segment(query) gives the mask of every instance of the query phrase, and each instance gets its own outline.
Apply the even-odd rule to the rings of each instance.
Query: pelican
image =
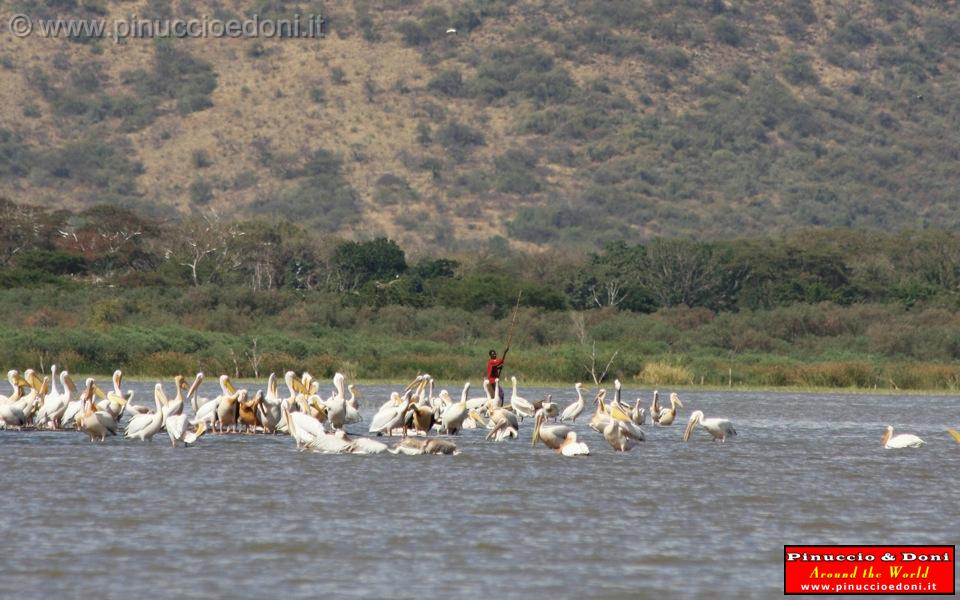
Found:
[[[190,403],[195,415],[198,408],[210,400],[206,398],[198,398],[198,390],[204,379],[204,375],[202,372],[198,372],[195,376],[195,378],[186,393],[186,398]]]
[[[650,408],[650,414],[652,422],[656,424],[659,418],[661,408],[659,404],[659,394],[658,390],[653,390],[653,399]]]
[[[577,441],[576,433],[569,427],[565,425],[545,425],[545,414],[538,410],[534,417],[534,428],[532,446],[535,446],[537,441],[541,441],[548,447],[565,456],[589,455],[589,450],[585,443]]]
[[[183,376],[179,374],[175,376],[175,384],[176,394],[173,400],[168,400],[165,394],[161,391],[162,411],[164,414],[165,418],[182,414],[185,401],[182,391],[188,387]]]
[[[44,398],[44,403],[37,417],[38,424],[42,424],[49,423],[51,429],[59,429],[62,418],[70,402],[72,393],[75,391],[75,387],[69,377],[68,371],[64,370],[60,372],[59,378],[63,392],[58,392],[55,385],[51,386],[52,392]],[[51,376],[55,382],[56,365],[51,365]]]
[[[11,369],[7,374],[7,378],[12,388],[12,393],[9,397],[0,395],[0,405],[7,404],[17,401],[22,397],[23,387],[27,387],[30,385],[21,375],[19,371],[15,369]]]
[[[261,425],[259,417],[259,409],[264,398],[264,391],[258,390],[253,399],[238,402],[238,423],[244,426],[246,433],[255,433],[257,425]]]
[[[625,452],[633,448],[637,443],[646,440],[641,430],[628,428],[627,423],[633,426],[633,422],[624,422],[614,418],[610,418],[602,433],[605,439],[615,451]]]
[[[671,393],[670,396],[671,408],[661,408],[655,421],[657,425],[664,426],[672,425],[677,415],[677,407],[684,407],[677,393]]]
[[[402,427],[405,413],[407,408],[410,403],[412,395],[412,389],[408,389],[401,399],[395,391],[391,396],[391,402],[396,395],[398,401],[394,404],[387,405],[381,408],[371,421],[369,432],[373,433],[390,435],[394,429]]]
[[[336,391],[333,397],[324,402],[327,409],[327,417],[331,425],[335,429],[343,429],[347,415],[347,407],[344,392],[344,384],[345,376],[338,372],[333,376],[333,383]]]
[[[221,396],[216,406],[216,420],[219,432],[222,433],[225,427],[236,426],[239,412],[239,404],[246,400],[247,392],[246,388],[227,395]]]
[[[520,416],[521,420],[525,417],[530,417],[534,416],[534,407],[529,401],[517,395],[517,380],[515,376],[511,376],[512,386],[512,391],[510,403],[515,412]]]
[[[463,387],[460,402],[452,405],[444,410],[441,416],[441,421],[442,429],[447,433],[452,435],[457,433],[461,430],[464,419],[468,416],[467,401],[467,396],[470,386],[469,380]]]
[[[194,444],[206,431],[206,424],[203,422],[198,423],[193,431],[186,428],[187,422],[187,416],[183,414],[178,414],[165,418],[165,425],[166,429],[172,445],[175,449],[180,441],[187,445]]]
[[[156,409],[153,413],[139,414],[130,419],[126,427],[125,434],[125,439],[138,439],[142,441],[152,441],[153,436],[160,431],[163,426],[164,416],[162,410],[162,405],[160,395],[162,392],[162,386],[158,382],[155,387],[155,403]]]
[[[594,430],[601,433],[606,426],[608,420],[611,418],[608,412],[604,401],[606,394],[606,390],[601,388],[598,392],[594,400],[596,407],[596,409],[590,420],[589,427]]]
[[[575,390],[577,394],[577,400],[566,407],[563,411],[560,418],[561,422],[568,420],[575,422],[576,418],[584,411],[585,404],[582,392],[582,383],[578,382],[575,385]]]
[[[518,437],[519,433],[519,422],[515,413],[506,409],[497,407],[490,414],[490,431],[486,437],[487,440],[501,441]]]
[[[116,435],[117,425],[115,418],[109,412],[102,410],[97,410],[93,397],[95,390],[95,383],[93,378],[87,378],[86,383],[86,388],[83,395],[84,409],[82,415],[78,415],[78,428],[89,436],[91,443],[98,438],[101,443],[107,435]]]
[[[0,424],[4,429],[11,428],[20,429],[27,424],[27,419],[22,409],[14,403],[0,404]]]
[[[412,425],[413,429],[425,435],[427,435],[434,425],[436,420],[436,412],[429,406],[421,406],[420,404],[410,403],[405,411],[411,416],[409,418],[405,416],[403,420],[403,435],[407,436],[407,428]]]
[[[129,414],[131,418],[134,418],[141,415],[148,415],[152,414],[156,411],[145,406],[136,405],[132,401],[135,392],[132,389],[128,394],[127,400],[124,406],[124,413]],[[162,406],[160,410],[162,411]]]
[[[355,446],[355,442],[345,439],[346,435],[338,435],[344,433],[342,429],[333,434],[328,434],[322,431],[315,435],[310,441],[305,444],[304,448],[314,451],[328,454],[351,453]]]
[[[346,416],[344,422],[346,424],[351,424],[364,421],[359,411],[359,401],[362,396],[359,389],[353,384],[348,384],[347,389],[350,395],[346,403]]]
[[[682,441],[688,441],[693,430],[697,424],[701,425],[706,431],[710,433],[714,441],[725,442],[726,438],[738,435],[729,419],[719,418],[704,418],[704,413],[699,410],[692,412],[682,437]]]
[[[416,455],[431,454],[456,455],[460,453],[455,444],[447,440],[435,438],[418,438],[404,437],[389,451],[394,454]]]
[[[321,423],[311,416],[302,412],[290,412],[288,403],[285,400],[282,405],[282,410],[287,430],[295,442],[298,449],[301,449],[318,437],[325,435],[324,429]]]
[[[475,410],[491,405],[491,399],[493,407],[494,406],[500,407],[499,396],[499,390],[500,382],[499,378],[495,378],[492,395],[468,399],[467,404],[468,409]],[[487,383],[484,386],[485,393],[489,394],[490,392]]]
[[[333,435],[350,444],[346,451],[353,454],[380,454],[388,451],[389,447],[384,443],[365,437],[349,437],[344,430],[338,430]]]
[[[894,428],[889,424],[882,439],[883,447],[887,449],[918,448],[926,443],[917,436],[912,434],[903,434],[893,435]]]
[[[631,419],[636,425],[641,426],[645,424],[646,416],[646,412],[644,408],[639,405],[643,401],[638,397],[633,408],[631,412]]]

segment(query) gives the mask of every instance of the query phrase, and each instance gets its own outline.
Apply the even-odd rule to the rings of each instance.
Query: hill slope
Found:
[[[596,244],[599,240],[667,235],[727,236],[786,230],[812,225],[884,228],[960,225],[957,122],[960,111],[960,19],[949,4],[820,1],[548,2],[499,0],[344,2],[325,7],[306,1],[6,1],[1,12],[115,18],[158,15],[240,17],[254,11],[274,17],[322,10],[329,33],[323,40],[82,40],[0,37],[0,195],[19,202],[73,207],[108,201],[163,215],[206,207],[245,215],[283,216],[354,237],[388,234],[409,248],[466,247],[499,234],[518,244]]]

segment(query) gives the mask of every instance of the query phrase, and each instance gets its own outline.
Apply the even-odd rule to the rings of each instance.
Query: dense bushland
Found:
[[[884,234],[834,230],[812,231],[781,239],[740,239],[708,242],[657,238],[639,246],[615,241],[593,254],[520,253],[495,245],[478,254],[410,256],[391,239],[344,240],[290,223],[266,220],[233,222],[207,210],[181,222],[162,222],[111,206],[98,206],[76,214],[3,202],[0,208],[0,305],[5,315],[0,363],[15,366],[61,363],[74,370],[107,372],[120,365],[132,373],[163,374],[198,369],[250,375],[293,366],[327,374],[337,367],[367,378],[402,377],[420,368],[442,377],[462,378],[476,374],[486,349],[503,343],[512,307],[522,292],[511,370],[531,378],[569,381],[586,377],[585,367],[595,346],[601,357],[619,351],[614,369],[627,381],[677,383],[953,388],[960,373],[960,236],[943,232]]]

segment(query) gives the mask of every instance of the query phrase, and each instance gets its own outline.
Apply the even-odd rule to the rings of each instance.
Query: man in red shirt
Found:
[[[488,395],[492,395],[495,387],[496,381],[500,376],[509,347],[504,350],[503,358],[498,358],[497,352],[491,349],[489,352],[489,358],[486,369],[486,376],[485,383]],[[499,401],[502,406],[503,400],[504,395],[502,381],[499,391]]]

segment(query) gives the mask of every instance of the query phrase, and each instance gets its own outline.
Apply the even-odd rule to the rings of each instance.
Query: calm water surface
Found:
[[[783,593],[783,543],[957,543],[960,506],[956,499],[960,446],[947,437],[945,426],[960,427],[958,398],[759,393],[686,392],[678,424],[668,428],[645,427],[649,441],[627,454],[616,454],[586,425],[591,407],[575,426],[593,454],[577,459],[560,457],[541,446],[530,448],[530,421],[521,426],[521,439],[497,444],[484,442],[485,430],[466,431],[455,440],[464,452],[457,457],[343,456],[298,453],[288,436],[206,436],[193,448],[171,449],[162,432],[151,445],[115,439],[91,445],[83,434],[0,431],[0,498],[5,514],[0,523],[0,590],[19,597],[79,596],[126,597],[457,597],[608,598],[641,597],[769,598]],[[680,442],[684,422],[693,409],[732,419],[740,435],[731,442],[717,445],[701,430],[689,444]],[[884,451],[879,442],[887,423],[925,438],[929,445],[917,451]],[[367,419],[388,394],[387,386],[364,386]],[[562,406],[575,398],[571,389],[523,389],[529,399],[550,391]],[[151,385],[131,382],[139,404],[152,403]],[[206,384],[200,394],[215,395],[216,385]],[[363,422],[347,429],[366,432]]]

